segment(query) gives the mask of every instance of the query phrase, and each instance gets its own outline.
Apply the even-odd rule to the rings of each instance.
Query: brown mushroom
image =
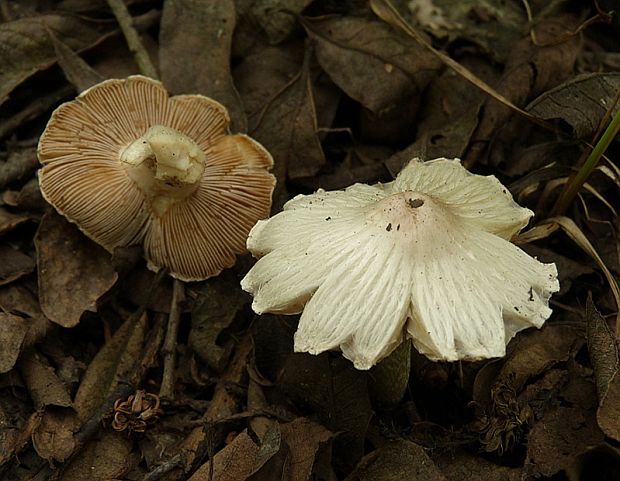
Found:
[[[244,134],[228,135],[229,116],[225,108],[214,100],[200,95],[182,95],[170,97],[160,82],[141,76],[133,76],[126,79],[107,80],[85,91],[73,101],[61,105],[53,114],[39,142],[38,155],[43,166],[39,173],[40,186],[44,198],[89,237],[110,251],[119,246],[142,244],[150,269],[168,267],[173,277],[186,281],[203,280],[234,264],[235,255],[244,251],[247,234],[256,221],[268,216],[275,179],[267,170],[273,165],[272,156],[259,144]]]

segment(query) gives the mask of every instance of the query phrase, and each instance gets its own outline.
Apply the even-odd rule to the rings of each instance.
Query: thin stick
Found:
[[[512,102],[466,68],[445,54],[435,48],[404,20],[398,11],[389,0],[371,0],[370,3],[371,8],[378,17],[387,23],[398,28],[410,36],[422,46],[440,59],[444,63],[462,77],[494,99],[523,117],[536,124],[548,130],[558,133],[558,130],[551,124],[539,118],[516,106]]]
[[[172,401],[174,398],[174,380],[176,353],[177,339],[181,313],[181,303],[185,300],[184,283],[176,279],[174,281],[172,298],[168,323],[166,335],[162,351],[164,356],[164,366],[159,396],[161,400]]]
[[[156,70],[133,25],[133,20],[123,0],[106,0],[109,6],[116,18],[130,50],[133,54],[141,73],[146,76],[156,79],[158,78]]]

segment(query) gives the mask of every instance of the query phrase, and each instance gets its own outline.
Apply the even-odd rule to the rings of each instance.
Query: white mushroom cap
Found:
[[[111,252],[115,247],[143,244],[150,269],[168,267],[172,276],[185,281],[201,280],[215,275],[235,262],[235,255],[244,251],[247,234],[257,220],[268,216],[275,179],[267,170],[274,164],[270,154],[259,144],[245,135],[228,135],[229,118],[226,109],[214,100],[198,95],[182,95],[170,97],[160,82],[141,76],[133,76],[126,79],[105,81],[85,91],[73,101],[61,105],[53,114],[39,142],[38,155],[43,166],[39,173],[41,191],[46,200],[91,238]]]
[[[389,354],[406,336],[411,337],[417,349],[434,360],[480,359],[504,355],[507,342],[519,331],[530,326],[540,327],[550,314],[548,299],[559,287],[555,265],[539,263],[506,239],[525,226],[532,213],[516,204],[509,193],[495,178],[470,174],[455,160],[438,159],[423,163],[413,160],[392,183],[373,186],[356,184],[343,191],[325,192],[296,197],[284,206],[284,211],[267,220],[259,221],[250,233],[247,246],[252,253],[261,258],[242,281],[242,288],[254,295],[253,308],[257,313],[270,312],[289,314],[303,312],[295,338],[295,350],[315,354],[338,347],[360,369],[367,369]]]

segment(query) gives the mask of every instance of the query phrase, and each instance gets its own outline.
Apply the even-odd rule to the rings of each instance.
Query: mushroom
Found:
[[[267,170],[273,165],[272,156],[259,144],[244,134],[228,135],[229,116],[225,108],[216,101],[200,95],[181,95],[170,97],[160,82],[141,76],[133,76],[126,79],[107,80],[85,91],[73,101],[63,104],[53,113],[39,142],[38,155],[43,166],[38,174],[43,197],[89,237],[111,252],[115,247],[143,244],[149,269],[169,268],[171,276],[184,281],[198,281],[215,275],[235,262],[235,255],[244,251],[247,234],[257,220],[268,216],[275,179]]]
[[[475,360],[505,355],[505,345],[519,331],[531,326],[540,327],[551,313],[548,303],[551,294],[559,289],[555,264],[541,264],[510,242],[510,238],[525,226],[533,213],[517,205],[508,191],[494,176],[473,175],[460,165],[460,161],[440,158],[425,163],[414,159],[391,183],[374,185],[356,184],[342,191],[318,191],[312,195],[298,196],[288,202],[282,212],[267,220],[259,221],[250,232],[247,247],[259,260],[242,281],[242,288],[254,295],[252,307],[258,313],[302,314],[295,337],[295,350],[315,354],[337,348],[360,369],[368,369],[393,351],[405,338],[410,337],[418,350],[433,360]]]

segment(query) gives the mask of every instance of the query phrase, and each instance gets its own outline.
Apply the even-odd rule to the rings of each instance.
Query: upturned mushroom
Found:
[[[133,76],[126,79],[107,80],[85,91],[73,101],[63,104],[53,113],[39,142],[38,155],[43,166],[39,172],[41,191],[46,200],[89,237],[110,251],[117,247],[142,243],[149,269],[169,268],[171,276],[184,281],[203,280],[234,264],[235,255],[244,251],[247,234],[256,221],[268,216],[275,179],[267,170],[273,165],[272,156],[259,144],[246,135],[228,133],[229,116],[225,108],[216,101],[200,95],[181,95],[170,97],[160,82],[141,76]]]
[[[286,204],[282,212],[267,220],[259,221],[250,232],[247,247],[259,260],[242,281],[242,288],[254,295],[253,308],[257,313],[302,314],[295,337],[295,350],[315,354],[337,348],[360,369],[368,369],[393,351],[405,338],[410,337],[418,350],[433,360],[475,360],[505,355],[506,344],[519,331],[531,326],[540,327],[551,313],[548,303],[550,296],[559,289],[555,264],[541,264],[508,240],[525,226],[533,213],[517,205],[508,191],[495,177],[474,175],[462,167],[459,160],[439,159],[422,163],[416,159],[403,169],[394,182],[371,185],[356,184],[344,190],[297,196]]]

